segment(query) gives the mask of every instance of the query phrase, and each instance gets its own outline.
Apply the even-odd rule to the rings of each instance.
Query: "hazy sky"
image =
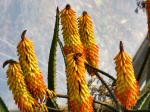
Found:
[[[70,3],[73,8],[77,11],[78,16],[80,16],[83,10],[87,10],[92,17],[95,24],[95,33],[97,42],[100,47],[100,68],[105,71],[115,76],[115,68],[113,59],[117,53],[118,49],[119,41],[121,40],[125,43],[125,48],[133,57],[136,52],[139,46],[143,40],[147,31],[146,19],[145,12],[140,11],[138,15],[134,11],[136,7],[136,0],[76,0],[0,0],[0,27],[1,25],[0,32],[0,67],[2,67],[2,63],[6,60],[11,58],[18,60],[16,49],[17,44],[20,40],[20,35],[23,30],[28,29],[27,36],[34,42],[36,51],[40,66],[45,75],[45,81],[47,77],[47,66],[48,60],[49,50],[51,43],[53,32],[55,17],[55,10],[57,5],[61,9],[65,7],[66,3]],[[10,109],[17,109],[17,107],[14,103],[11,91],[10,92],[7,83],[6,72],[7,68],[4,69],[0,68],[0,95],[3,99],[9,108]],[[66,94],[66,84],[65,69],[61,53],[58,46],[57,57],[57,92],[60,93]],[[57,102],[61,103],[65,100],[60,100]],[[59,34],[61,35],[61,30]],[[63,40],[61,36],[59,37]]]

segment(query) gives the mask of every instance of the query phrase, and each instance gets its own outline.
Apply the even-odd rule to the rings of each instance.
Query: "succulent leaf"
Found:
[[[1,97],[0,98],[0,112],[9,112],[7,107]]]

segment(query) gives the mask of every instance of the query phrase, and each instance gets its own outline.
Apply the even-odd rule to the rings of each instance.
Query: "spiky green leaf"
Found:
[[[48,88],[51,90],[55,91],[56,87],[56,56],[57,44],[59,32],[59,10],[57,6],[56,15],[55,26],[54,31],[53,38],[50,50],[49,58],[48,67]],[[58,103],[57,105],[56,100],[48,100],[47,103],[47,105],[51,107],[58,108]]]
[[[0,98],[0,112],[9,112],[7,108],[7,107],[3,101],[1,97]]]

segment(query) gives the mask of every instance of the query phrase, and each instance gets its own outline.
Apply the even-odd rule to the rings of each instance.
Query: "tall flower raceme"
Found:
[[[120,44],[120,50],[119,54],[115,57],[115,60],[114,58],[116,64],[117,78],[116,84],[115,93],[117,97],[120,101],[127,109],[131,109],[131,107],[132,107],[136,104],[138,99],[139,99],[139,86],[137,81],[136,80],[134,70],[132,63],[132,60],[128,53],[124,51],[123,45],[121,41]]]
[[[68,79],[69,94],[69,98],[70,102],[71,112],[94,112],[93,105],[93,98],[90,94],[89,88],[88,88],[86,80],[86,71],[84,63],[85,59],[81,56],[83,54],[77,53],[69,53],[71,54],[67,55],[67,67],[66,69],[68,74],[67,81]]]
[[[38,61],[35,53],[34,46],[32,42],[29,38],[25,36],[26,30],[24,30],[21,37],[21,40],[18,45],[17,48],[18,53],[19,57],[19,61],[24,74],[25,79],[27,86],[27,87],[32,95],[33,95],[34,98],[39,99],[40,99],[41,103],[44,100],[45,96],[48,97],[52,98],[55,95],[52,90],[51,92],[49,89],[48,90],[44,81],[43,75],[38,65]]]
[[[79,32],[82,43],[84,47],[85,54],[87,62],[93,66],[98,68],[99,62],[99,48],[97,44],[96,44],[94,32],[94,27],[91,16],[85,11],[84,11],[81,17],[80,16],[78,23],[79,21]],[[87,69],[89,74],[93,76],[94,75],[95,75],[94,71],[90,69]]]
[[[9,87],[12,92],[14,96],[15,103],[18,104],[18,107],[21,111],[26,112],[34,112],[36,107],[40,109],[44,112],[47,112],[47,108],[45,104],[45,106],[42,104],[43,105],[38,104],[38,103],[32,96],[29,92],[27,88],[26,84],[24,80],[23,71],[22,73],[21,67],[19,63],[13,60],[8,60],[4,62],[3,67],[5,67],[8,63],[9,65],[7,72],[8,81],[7,82],[9,86]],[[45,107],[44,110],[40,107],[42,106]]]
[[[64,40],[64,51],[65,55],[67,55],[71,53],[83,53],[83,46],[81,42],[80,37],[78,30],[78,25],[76,13],[73,9],[72,10],[70,5],[66,5],[66,6],[60,13],[61,22],[62,26],[62,31],[64,32],[62,32]]]

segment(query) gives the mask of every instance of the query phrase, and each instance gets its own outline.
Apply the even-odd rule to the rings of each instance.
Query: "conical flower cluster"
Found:
[[[69,89],[69,98],[70,98],[69,100],[71,108],[71,112],[94,112],[93,105],[93,98],[91,97],[89,89],[87,85],[86,78],[86,71],[84,63],[85,60],[84,59],[81,55],[80,53],[74,54],[76,53],[72,53],[67,56],[67,69],[68,77],[67,77]]]
[[[34,111],[34,107],[35,107],[37,103],[35,99],[33,98],[29,92],[28,93],[27,87],[25,83],[23,73],[21,69],[20,64],[15,61],[11,60],[9,60],[5,62],[3,67],[5,67],[8,63],[9,65],[9,67],[7,71],[7,75],[8,79],[7,82],[9,86],[10,90],[12,90],[12,92],[14,96],[15,103],[18,104],[19,109],[24,112],[32,112]]]
[[[134,71],[132,63],[132,60],[128,53],[124,51],[122,42],[120,42],[120,50],[119,54],[115,57],[116,68],[117,74],[117,79],[116,84],[115,93],[117,97],[124,106],[128,109],[129,109],[136,104],[138,99],[139,99],[139,89],[138,82],[136,80]]]
[[[62,32],[64,40],[64,52],[66,56],[71,53],[83,53],[83,46],[81,42],[80,37],[78,30],[78,25],[76,13],[73,9],[72,10],[70,5],[66,5],[66,8],[63,9],[60,14],[61,21],[62,27],[62,31],[64,32]]]
[[[99,62],[99,48],[95,41],[94,28],[94,27],[91,16],[89,15],[88,14],[86,11],[84,11],[82,16],[79,19],[79,32],[82,44],[83,44],[86,58],[87,62],[93,66],[98,68]],[[88,73],[93,76],[94,75],[95,75],[94,71],[93,71],[89,69],[88,68]]]
[[[34,47],[32,42],[29,38],[25,37],[26,29],[22,34],[22,39],[19,43],[17,49],[19,57],[19,61],[24,74],[25,79],[27,86],[27,87],[32,95],[33,95],[33,97],[37,99],[39,98],[41,102],[42,102],[44,98],[48,93],[49,97],[53,97],[53,95],[54,95],[52,91],[48,90],[44,81],[43,75],[38,65],[38,61],[35,53]]]

